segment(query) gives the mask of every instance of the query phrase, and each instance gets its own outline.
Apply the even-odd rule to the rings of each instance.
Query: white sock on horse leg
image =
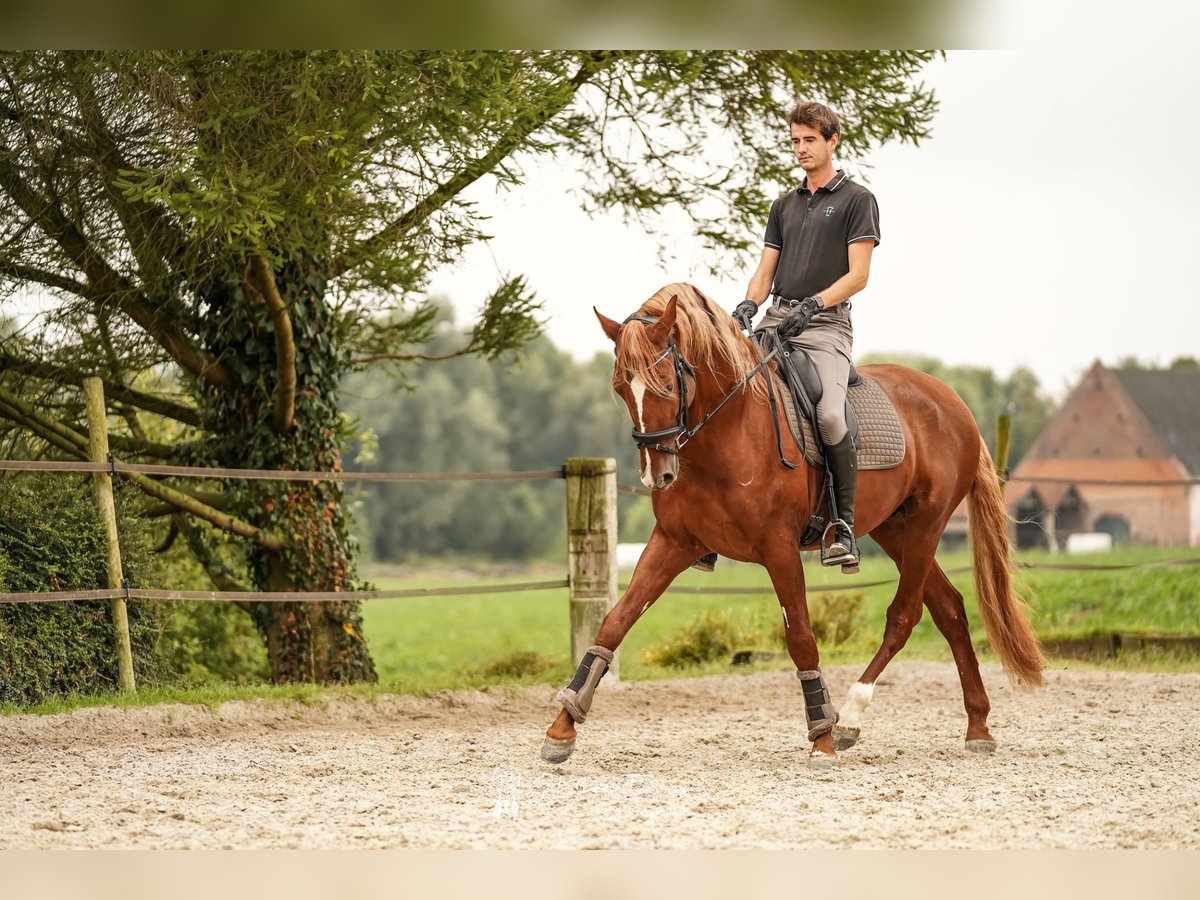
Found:
[[[861,727],[861,715],[872,701],[874,684],[858,682],[850,687],[845,703],[839,713],[839,723],[843,728],[856,729]]]

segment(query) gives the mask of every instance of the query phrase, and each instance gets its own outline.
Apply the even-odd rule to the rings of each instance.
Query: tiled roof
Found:
[[[1200,477],[1200,371],[1114,370],[1110,372],[1142,412],[1169,449],[1183,464],[1191,476]]]

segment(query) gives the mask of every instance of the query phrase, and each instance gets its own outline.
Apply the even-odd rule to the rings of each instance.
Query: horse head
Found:
[[[660,314],[638,312],[619,323],[594,310],[606,334],[614,343],[616,359],[612,384],[614,390],[626,404],[634,426],[633,436],[640,449],[641,481],[651,490],[665,490],[674,483],[679,471],[678,453],[687,438],[692,406],[696,396],[696,372],[680,351],[675,334],[679,298],[672,294]]]

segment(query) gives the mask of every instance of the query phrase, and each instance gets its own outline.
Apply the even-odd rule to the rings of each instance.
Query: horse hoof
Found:
[[[991,754],[995,752],[997,745],[996,740],[978,739],[965,741],[965,746],[966,750],[973,753],[986,754]]]
[[[813,750],[808,758],[808,767],[814,771],[829,771],[835,768],[836,764],[836,756],[824,753],[818,750]]]
[[[845,728],[835,725],[832,732],[832,737],[835,750],[840,752],[852,748],[857,742],[860,735],[860,728]]]
[[[544,761],[554,764],[564,763],[572,754],[575,748],[575,738],[564,740],[559,740],[546,736],[541,749],[541,757]]]

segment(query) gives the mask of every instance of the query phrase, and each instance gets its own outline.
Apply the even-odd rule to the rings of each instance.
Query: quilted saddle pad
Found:
[[[893,468],[901,463],[905,454],[905,441],[900,421],[893,404],[878,383],[860,371],[860,381],[848,388],[848,396],[859,425],[858,470]],[[793,436],[810,465],[821,467],[825,465],[820,441],[814,438],[813,424],[807,417],[799,416],[789,390],[776,375],[776,393],[781,399],[787,422]]]

